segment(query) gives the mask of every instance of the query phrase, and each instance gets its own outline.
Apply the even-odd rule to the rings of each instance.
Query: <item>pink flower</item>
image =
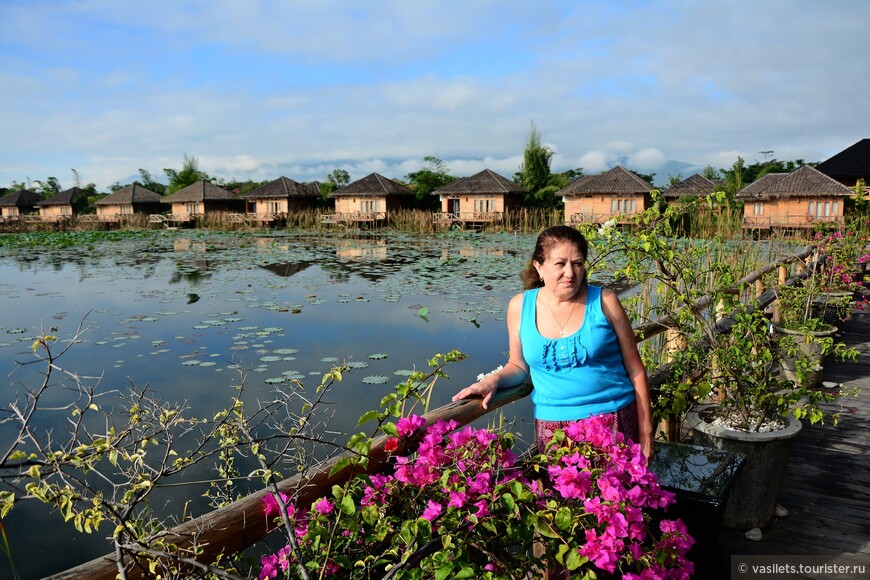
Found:
[[[315,510],[322,515],[327,515],[331,513],[334,509],[334,504],[325,498],[321,498],[321,499],[315,506]]]
[[[426,425],[426,422],[424,418],[417,415],[412,415],[409,417],[400,419],[396,425],[398,433],[400,437],[408,437],[415,433],[420,428]]]
[[[443,510],[443,506],[439,503],[435,501],[430,499],[428,501],[428,505],[421,516],[421,518],[426,519],[432,521],[437,518],[441,514]]]

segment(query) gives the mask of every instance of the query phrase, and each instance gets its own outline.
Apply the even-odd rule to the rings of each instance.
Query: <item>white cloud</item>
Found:
[[[862,27],[870,18],[870,2],[820,3],[808,0],[750,2],[659,0],[632,5],[596,0],[580,3],[507,1],[321,2],[158,0],[139,6],[107,0],[82,0],[75,3],[3,3],[0,30],[0,132],[15,136],[0,143],[0,183],[53,175],[66,182],[71,166],[102,188],[136,173],[140,166],[161,177],[163,167],[180,167],[183,152],[195,156],[225,178],[274,178],[277,169],[319,179],[340,165],[361,177],[375,168],[391,178],[419,169],[426,154],[446,159],[455,175],[469,175],[487,166],[509,177],[518,169],[531,120],[554,151],[554,171],[581,166],[587,174],[607,169],[620,157],[640,171],[653,171],[668,159],[729,168],[739,154],[751,164],[766,149],[779,159],[821,160],[862,138],[862,121],[870,117],[870,101],[858,88],[870,65]]]
[[[643,171],[648,171],[657,169],[666,163],[667,159],[666,155],[659,149],[653,147],[649,147],[634,152],[628,155],[627,160],[627,165],[632,168]]]

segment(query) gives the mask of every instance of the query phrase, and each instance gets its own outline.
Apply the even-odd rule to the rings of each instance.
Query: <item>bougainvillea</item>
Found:
[[[681,520],[663,520],[652,526],[651,511],[664,509],[674,501],[671,494],[660,487],[654,474],[649,471],[639,446],[626,442],[607,417],[596,417],[577,422],[556,433],[546,453],[520,460],[512,450],[513,436],[442,421],[427,426],[421,417],[402,418],[396,425],[399,437],[408,438],[421,430],[422,440],[415,454],[395,457],[385,472],[358,476],[343,487],[335,486],[331,496],[319,499],[304,511],[283,497],[299,548],[296,552],[289,546],[262,558],[260,578],[298,577],[298,562],[313,573],[350,578],[384,577],[409,578],[513,578],[555,567],[573,571],[620,571],[625,579],[688,578],[694,567],[685,557],[693,542]],[[274,496],[267,496],[263,504],[267,518],[276,516],[279,504]]]

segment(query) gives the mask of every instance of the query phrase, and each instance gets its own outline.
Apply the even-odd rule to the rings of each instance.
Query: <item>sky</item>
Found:
[[[399,180],[423,167],[426,155],[444,160],[452,176],[467,176],[487,168],[511,178],[519,168],[532,125],[553,153],[552,171],[580,168],[588,175],[621,165],[666,181],[678,161],[682,178],[705,167],[728,168],[741,156],[747,163],[773,159],[822,161],[870,134],[870,49],[867,42],[870,2],[863,0],[651,0],[631,2],[615,0],[183,0],[0,0],[0,187],[56,177],[64,188],[75,186],[75,176],[105,192],[113,183],[130,184],[143,169],[165,183],[164,168],[181,169],[185,155],[195,157],[201,170],[226,180],[269,180],[284,176],[299,181],[322,180],[335,169],[347,170],[353,181],[374,172]]]

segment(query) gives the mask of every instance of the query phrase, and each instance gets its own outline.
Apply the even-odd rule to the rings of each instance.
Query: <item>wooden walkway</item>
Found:
[[[860,357],[857,363],[829,363],[825,369],[825,380],[863,389],[857,397],[844,398],[840,403],[843,408],[838,427],[830,424],[810,426],[806,425],[793,446],[786,480],[778,502],[790,511],[787,517],[775,519],[763,532],[763,540],[757,541],[745,539],[743,531],[722,529],[719,538],[721,564],[717,573],[722,578],[741,578],[739,574],[731,575],[731,561],[736,555],[796,556],[819,555],[836,555],[835,564],[864,564],[867,575],[775,576],[791,578],[870,578],[870,311],[858,313],[842,326],[843,341],[859,350]]]

